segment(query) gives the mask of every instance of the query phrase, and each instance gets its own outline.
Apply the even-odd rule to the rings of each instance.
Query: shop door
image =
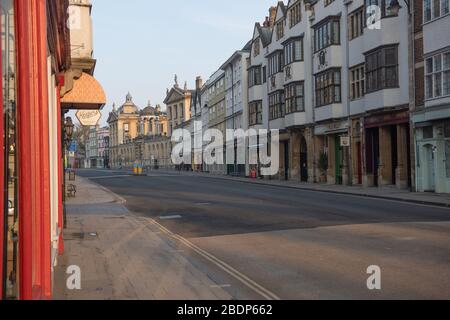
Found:
[[[287,181],[289,178],[289,144],[290,143],[286,142],[284,144],[284,152],[285,164],[284,179]]]
[[[436,188],[435,179],[435,158],[434,147],[431,145],[427,145],[426,147],[425,145],[426,151],[426,164],[425,162],[426,167],[425,174],[426,186],[425,191],[430,192],[435,192]]]
[[[308,155],[307,150],[307,146],[305,138],[303,136],[300,149],[300,159],[301,177],[301,181],[304,182],[308,182],[308,168],[307,159]]]

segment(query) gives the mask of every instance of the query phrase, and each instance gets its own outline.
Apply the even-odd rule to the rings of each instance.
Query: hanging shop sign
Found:
[[[82,126],[96,126],[98,123],[101,117],[101,112],[97,110],[81,110],[76,113],[76,116]]]

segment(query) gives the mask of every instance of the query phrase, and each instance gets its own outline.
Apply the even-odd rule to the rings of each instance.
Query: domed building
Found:
[[[123,104],[120,108],[116,109],[115,103],[113,106],[113,111],[109,114],[108,123],[110,127],[110,163],[113,168],[125,166],[131,166],[137,161],[145,162],[144,150],[149,149],[142,145],[148,141],[152,140],[156,137],[167,137],[168,123],[167,114],[161,111],[160,105],[153,107],[150,101],[146,107],[141,109],[134,103],[131,94],[128,93]]]

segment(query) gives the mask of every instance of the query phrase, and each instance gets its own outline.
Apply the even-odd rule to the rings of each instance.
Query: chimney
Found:
[[[196,81],[196,89],[199,90],[201,89],[203,85],[203,81],[201,76],[197,76]]]
[[[269,27],[273,27],[275,24],[276,17],[277,11],[277,7],[275,6],[271,6],[269,10]]]
[[[263,27],[268,28],[270,23],[269,21],[269,17],[267,16],[266,15],[265,20],[263,24]]]

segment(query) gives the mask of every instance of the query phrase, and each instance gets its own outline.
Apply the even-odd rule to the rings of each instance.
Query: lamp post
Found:
[[[74,129],[74,125],[71,117],[67,117],[64,124],[64,139],[65,153],[67,156],[67,152],[70,147],[71,142],[73,138]],[[63,171],[63,200],[65,203],[66,193],[66,182],[65,171],[67,163],[68,162],[64,161],[65,162]],[[65,207],[64,205],[63,216],[63,229],[67,228],[67,217]],[[68,158],[64,156],[65,160]]]

